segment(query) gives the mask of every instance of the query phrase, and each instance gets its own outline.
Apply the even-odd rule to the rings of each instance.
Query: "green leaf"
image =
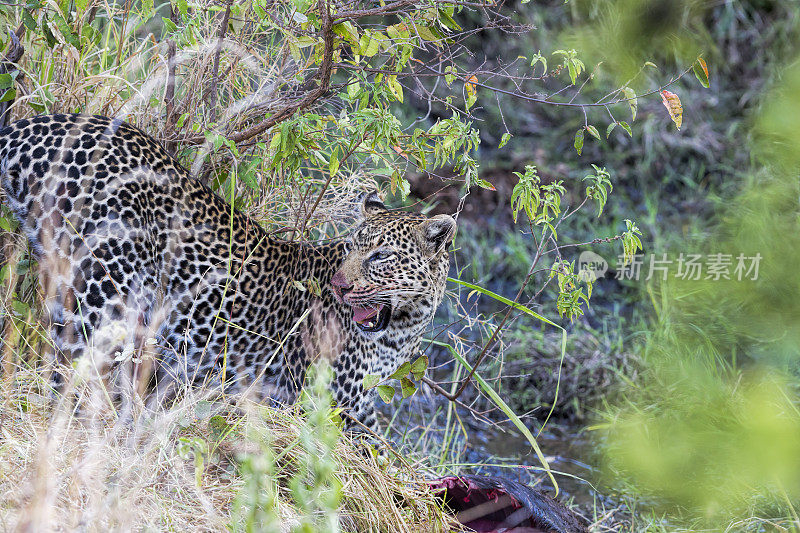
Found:
[[[293,3],[299,12],[305,12],[310,6],[312,2],[311,0],[293,0]]]
[[[14,99],[15,95],[15,90],[13,89],[8,89],[0,88],[0,93],[2,93],[2,96],[0,96],[0,102],[10,101]]]
[[[74,0],[74,5],[76,10],[76,14],[79,19],[85,11],[87,7],[88,3],[88,0]]]
[[[491,183],[483,179],[477,178],[474,183],[480,187],[487,190],[496,191],[496,190],[495,186]]]
[[[510,133],[506,132],[507,133],[504,133],[501,139],[499,146],[499,148],[501,148],[505,146],[512,136]]]
[[[53,20],[58,28],[58,30],[66,41],[73,46],[78,50],[82,47],[78,38],[72,30],[72,28],[68,22],[63,18],[59,15],[54,15]]]
[[[574,146],[579,156],[581,155],[584,142],[584,129],[582,128],[577,131],[575,135]]]
[[[345,22],[334,25],[332,29],[338,35],[349,42],[355,53],[360,53],[360,38],[356,27],[349,21],[345,21]]]
[[[586,126],[586,128],[587,132],[599,140],[601,140],[601,137],[598,131],[595,126],[590,125]]]
[[[627,122],[623,121],[620,121],[619,124],[629,135],[631,138],[632,136],[632,130],[630,126]]]
[[[431,28],[427,26],[420,24],[415,24],[414,26],[418,34],[423,40],[428,41],[435,41],[439,39],[433,32]]]
[[[205,400],[201,400],[196,403],[195,408],[195,418],[200,419],[204,419],[210,416],[213,411],[213,404],[209,401]]]
[[[446,27],[452,30],[457,31],[462,31],[461,25],[458,25],[451,15],[443,8],[439,8],[438,11],[440,18],[440,22]]]
[[[368,374],[364,376],[362,381],[362,385],[365,390],[371,389],[378,385],[381,380],[380,376],[375,374]]]
[[[177,31],[177,25],[170,19],[162,16],[162,21],[165,35],[173,33]]]
[[[181,15],[187,15],[188,11],[188,4],[187,0],[176,0],[178,11]]]
[[[542,55],[540,50],[532,57],[530,64],[535,73],[535,65],[540,62],[543,66],[543,71],[542,76],[547,75],[548,66],[546,58]]]
[[[380,50],[380,41],[374,36],[374,32],[368,32],[361,36],[360,41],[360,46],[361,52],[364,56],[368,57],[372,57],[376,55]]]
[[[41,29],[45,36],[45,39],[49,47],[53,47],[58,42],[49,27],[48,22],[48,17],[46,12],[42,18],[42,22]]]
[[[403,178],[398,183],[399,187],[398,188],[402,199],[406,201],[406,199],[410,193],[410,185],[409,181]],[[424,168],[424,165],[421,166]]]
[[[632,116],[632,121],[636,121],[635,120],[637,114],[638,106],[638,102],[635,91],[628,87],[623,87],[622,90],[625,98],[628,102],[631,110]]]
[[[339,150],[337,146],[332,152],[330,157],[329,166],[329,172],[330,176],[334,176],[337,174],[339,167],[339,161],[338,154]]]
[[[577,80],[577,71],[576,67],[573,62],[569,61],[567,63],[568,71],[571,82],[574,86]]]
[[[407,361],[400,365],[397,370],[389,376],[389,379],[399,379],[403,378],[407,376],[411,370],[411,364]]]
[[[410,192],[410,183],[403,176],[398,170],[394,170],[391,177],[390,184],[390,189],[393,195],[399,191],[403,200],[405,200]],[[424,169],[424,165],[422,165]]]
[[[606,137],[608,138],[616,126],[617,124],[617,122],[613,122],[609,124],[606,131]]]
[[[257,162],[252,162],[246,165],[242,165],[237,172],[237,177],[241,178],[250,189],[254,191],[259,191],[259,183],[255,171],[255,167],[257,166]]]
[[[37,23],[35,19],[31,15],[27,9],[24,9],[22,13],[22,20],[24,24],[27,29],[33,32],[37,29]]]
[[[11,309],[17,316],[24,317],[28,315],[30,311],[30,307],[27,303],[17,300],[13,300],[11,303]]]
[[[296,41],[298,48],[302,48],[301,49],[316,45],[318,43],[317,39],[309,36],[300,36]]]
[[[390,385],[380,385],[376,388],[381,399],[386,403],[390,403],[394,397],[395,393],[395,388]]]
[[[456,74],[456,67],[452,65],[448,65],[444,70],[445,74],[445,80],[447,85],[450,86],[452,82],[456,79],[457,75]]]
[[[468,95],[466,102],[466,108],[469,109],[473,106],[477,99],[477,92],[469,92]]]
[[[610,174],[605,167],[601,168],[596,165],[592,164],[596,174],[591,174],[584,177],[583,181],[590,181],[591,184],[587,187],[586,192],[587,198],[596,200],[598,204],[598,218],[602,213],[607,200],[609,191],[614,189],[610,179]]]
[[[627,229],[622,235],[623,253],[624,251],[623,265],[626,265],[631,262],[638,249],[642,250],[641,240],[636,235],[642,235],[642,234],[637,225],[629,219],[624,219]]]
[[[422,355],[422,356],[416,359],[411,365],[411,372],[414,376],[416,380],[420,380],[428,368],[429,360],[426,355]]]
[[[409,32],[407,27],[405,23],[399,23],[388,26],[386,29],[388,36],[395,40],[400,40],[409,38]]]
[[[417,387],[412,381],[407,378],[403,378],[400,380],[401,386],[401,390],[402,398],[404,399],[409,397],[415,393],[417,389]]]
[[[706,63],[702,57],[698,57],[697,61],[693,65],[693,70],[696,77],[703,87],[708,88],[710,87],[709,75]]]
[[[296,63],[301,63],[302,59],[302,55],[301,54],[300,49],[297,43],[293,41],[288,41],[288,44],[292,57]]]
[[[227,423],[224,417],[220,415],[214,415],[209,419],[208,426],[215,441],[219,442],[228,435],[229,435],[233,427]]]
[[[403,102],[403,89],[401,85],[397,80],[397,76],[393,75],[386,78],[387,84],[391,92],[398,102]]]

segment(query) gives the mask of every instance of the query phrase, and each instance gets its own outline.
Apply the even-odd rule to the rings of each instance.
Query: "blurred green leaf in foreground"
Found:
[[[766,97],[754,130],[752,174],[739,195],[723,207],[711,240],[697,245],[705,252],[762,257],[756,281],[723,280],[667,281],[653,292],[657,318],[645,349],[645,373],[607,413],[605,467],[610,479],[623,480],[637,492],[648,494],[671,516],[682,515],[711,528],[754,517],[785,517],[796,523],[800,492],[800,397],[797,390],[800,371],[800,215],[798,176],[800,153],[797,132],[800,121],[800,62],[786,68],[777,87]]]

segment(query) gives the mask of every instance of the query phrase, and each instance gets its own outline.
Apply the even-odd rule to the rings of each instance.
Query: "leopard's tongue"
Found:
[[[361,307],[353,306],[353,319],[358,323],[363,324],[368,321],[374,317],[380,312],[384,305],[379,305],[374,307]]]

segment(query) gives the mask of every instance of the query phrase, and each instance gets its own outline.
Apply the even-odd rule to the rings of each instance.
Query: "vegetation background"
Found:
[[[796,62],[800,8],[795,2],[588,1],[552,2],[291,2],[63,2],[0,3],[0,24],[19,32],[26,49],[20,74],[0,73],[0,91],[18,117],[60,110],[124,116],[167,144],[192,171],[238,207],[286,238],[313,239],[340,234],[354,193],[379,184],[395,206],[460,214],[450,298],[426,347],[431,366],[425,380],[406,369],[380,391],[393,399],[384,410],[400,464],[419,460],[433,472],[502,472],[551,489],[542,458],[555,472],[560,487],[595,531],[800,529],[800,412],[798,408],[798,153],[794,135],[800,112],[800,74]],[[138,523],[127,507],[137,502],[149,527],[266,530],[281,524],[288,530],[445,530],[448,519],[421,483],[405,485],[377,459],[364,458],[337,436],[325,403],[324,370],[297,418],[255,407],[242,417],[197,396],[145,427],[119,429],[107,413],[88,431],[76,427],[70,416],[47,419],[37,398],[44,395],[34,359],[41,347],[34,271],[4,211],[4,319],[3,491],[6,527],[43,529],[54,523],[120,527]],[[681,254],[761,254],[759,280],[681,280],[672,269],[666,279],[620,280],[621,256],[634,253],[676,259]],[[612,268],[593,284],[578,276],[578,256],[585,249],[598,253]],[[683,123],[678,131],[657,91],[665,88],[681,97]],[[457,405],[445,400],[469,371],[465,363],[478,367]],[[700,55],[708,66],[709,88],[693,75]],[[410,507],[388,505],[391,492],[402,493]]]

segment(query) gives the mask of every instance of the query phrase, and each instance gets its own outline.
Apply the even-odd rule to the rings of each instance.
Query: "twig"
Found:
[[[494,424],[490,420],[486,418],[485,414],[492,411],[481,412],[474,408],[457,399],[452,399],[454,403],[470,412],[475,418],[485,423]],[[437,383],[426,376],[423,376],[421,381],[432,388],[436,392],[445,395],[450,394]]]
[[[608,243],[618,240],[622,239],[622,235],[617,235],[613,237],[603,238],[597,238],[590,241],[560,245],[557,246],[546,251],[543,255],[546,255],[562,249],[569,248],[584,246],[593,244]]]
[[[176,122],[175,103],[176,69],[176,44],[173,38],[167,38],[167,80],[165,92],[165,106],[166,110],[165,127],[165,132],[174,133],[174,127]],[[174,153],[177,148],[177,144],[175,140],[167,140],[164,145],[169,152]],[[171,5],[170,12],[170,20],[177,24],[178,15],[175,7]],[[169,134],[164,136],[170,139],[175,136]]]
[[[166,126],[164,130],[171,131],[175,123],[175,100],[176,68],[176,42],[172,39],[167,39],[167,80],[165,93],[166,121]],[[175,141],[167,141],[167,148],[170,152],[174,151]]]
[[[2,63],[15,63],[19,61],[24,53],[24,48],[21,42],[21,40],[25,33],[25,27],[22,23],[15,32],[9,32],[10,38],[10,42],[8,50],[2,60]]]
[[[116,58],[116,64],[117,70],[120,66],[121,58],[123,46],[123,41],[126,35],[125,30],[127,23],[130,10],[130,0],[125,0],[123,11],[123,15]]]
[[[0,73],[7,73],[10,65],[18,62],[24,54],[25,49],[21,43],[21,39],[25,33],[25,26],[22,23],[15,32],[10,32],[10,42],[8,50],[0,62]],[[0,127],[6,126],[10,121],[10,111],[13,100],[12,101],[0,102]]]
[[[354,10],[337,13],[332,17],[334,22],[337,22],[347,20],[355,20],[361,18],[392,13],[406,7],[414,5],[416,0],[398,0],[379,7],[370,9]]]
[[[212,78],[209,97],[210,99],[209,108],[210,119],[213,123],[215,119],[217,100],[217,95],[219,80],[219,62],[225,35],[227,31],[231,8],[230,2],[228,3],[225,11],[222,16],[222,20],[219,28],[217,45],[214,54],[212,73]]]
[[[621,103],[658,93],[677,82],[690,71],[694,68],[690,66],[665,84],[656,89],[643,93],[632,98],[622,98],[609,102],[581,103],[559,102],[551,101],[547,99],[538,98],[517,92],[506,90],[485,84],[477,80],[470,80],[465,76],[455,74],[456,78],[465,83],[469,82],[474,85],[494,92],[537,103],[546,104],[564,107],[598,107]],[[423,63],[423,67],[434,74],[444,76],[445,72],[441,72]]]

